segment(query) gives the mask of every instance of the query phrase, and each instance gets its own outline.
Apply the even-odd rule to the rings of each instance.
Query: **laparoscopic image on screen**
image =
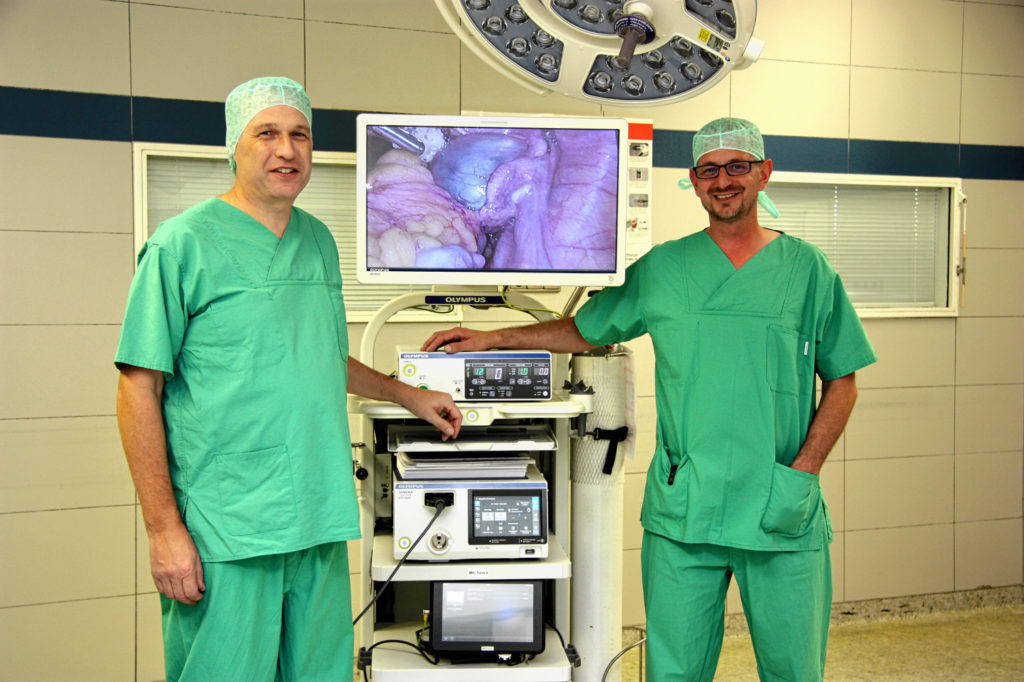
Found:
[[[535,128],[495,128],[367,126],[366,173],[367,268],[428,270],[473,269],[521,271],[615,271],[619,134],[614,130]]]

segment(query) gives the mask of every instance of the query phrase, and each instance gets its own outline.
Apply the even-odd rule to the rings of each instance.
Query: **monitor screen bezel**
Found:
[[[545,633],[543,613],[544,607],[544,580],[454,580],[434,581],[431,586],[431,611],[430,644],[433,651],[439,654],[460,655],[483,655],[512,653],[535,654],[542,652],[545,647]],[[501,584],[506,585],[533,585],[532,641],[527,642],[516,642],[481,639],[474,641],[446,642],[441,639],[444,626],[443,589],[445,585],[460,585],[458,584],[487,585]]]
[[[512,116],[487,116],[361,113],[356,120],[356,277],[363,284],[415,284],[427,286],[444,285],[493,287],[498,286],[588,286],[592,287],[615,286],[623,283],[626,264],[626,218],[628,199],[628,122],[621,118],[516,115]],[[614,271],[461,269],[457,270],[405,269],[399,270],[367,268],[367,189],[366,144],[368,127],[381,125],[414,127],[501,128],[518,128],[580,130],[612,130],[618,134],[618,157],[616,211],[616,247]]]

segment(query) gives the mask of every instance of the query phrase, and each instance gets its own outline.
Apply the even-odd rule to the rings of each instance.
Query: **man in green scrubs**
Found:
[[[227,147],[236,182],[226,194],[200,204],[163,223],[140,251],[115,361],[120,373],[117,400],[118,423],[148,535],[152,576],[161,596],[167,680],[336,680],[352,678],[353,634],[346,541],[360,537],[346,404],[347,392],[397,402],[453,438],[460,432],[461,414],[449,395],[413,388],[372,370],[348,355],[348,338],[337,249],[327,226],[292,204],[309,180],[312,164],[311,105],[301,85],[287,78],[258,78],[236,87],[226,100]]]
[[[712,681],[721,648],[726,590],[733,575],[737,579],[762,680],[813,681],[823,677],[832,592],[829,552],[832,530],[818,475],[827,456],[845,426],[856,399],[855,371],[877,359],[839,278],[819,248],[759,225],[756,207],[759,201],[774,209],[763,193],[773,169],[757,127],[746,120],[730,118],[712,121],[695,135],[690,180],[710,219],[704,231],[658,245],[628,268],[624,285],[600,290],[573,318],[483,333],[459,328],[435,333],[423,350],[469,351],[490,348],[545,348],[560,352],[577,352],[650,334],[656,358],[657,446],[649,469],[641,518],[644,529],[642,568],[648,631],[648,674],[651,680]],[[821,378],[821,400],[815,403],[816,376]]]

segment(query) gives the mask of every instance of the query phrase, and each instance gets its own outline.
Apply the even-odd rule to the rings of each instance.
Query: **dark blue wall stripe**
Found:
[[[223,103],[213,102],[41,90],[0,86],[0,134],[121,141],[140,141],[210,145],[224,144]],[[903,142],[765,135],[765,145],[778,170],[814,172],[936,176],[989,179],[1024,180],[1024,147]],[[355,111],[314,109],[314,137],[316,150],[355,152]],[[654,130],[654,166],[684,169],[691,165],[692,131]]]
[[[131,99],[127,96],[66,92],[6,87],[0,86],[0,134],[120,141],[131,141]]]
[[[162,99],[143,97],[133,97],[133,141],[207,145],[225,145],[224,104],[203,101]]]
[[[993,146],[983,145],[961,145],[961,162],[962,177],[985,179],[1022,179],[1024,164],[1024,147]]]
[[[960,177],[959,154],[960,145],[952,144],[893,142],[855,139],[850,141],[850,173],[877,174],[914,175],[950,177]]]

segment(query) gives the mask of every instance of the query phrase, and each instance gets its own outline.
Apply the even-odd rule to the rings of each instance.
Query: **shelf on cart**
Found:
[[[371,679],[375,682],[387,682],[391,681],[408,682],[410,673],[414,673],[416,682],[479,682],[486,679],[490,682],[499,682],[506,680],[520,682],[565,682],[571,680],[571,666],[554,631],[548,627],[545,638],[545,650],[528,662],[513,666],[496,663],[471,663],[454,665],[444,659],[436,666],[430,664],[412,648],[404,645],[391,643],[378,645],[372,652]],[[416,631],[421,625],[409,623],[378,626],[374,633],[374,642],[389,639],[397,639],[415,643]]]
[[[562,579],[571,577],[571,562],[557,538],[549,536],[548,557],[543,559],[512,559],[487,561],[473,560],[439,562],[407,561],[395,576],[394,581],[467,580],[495,580],[518,579],[527,576],[534,579]],[[388,533],[374,536],[373,553],[371,559],[372,579],[377,582],[386,580],[398,562],[393,556],[393,536]]]
[[[461,402],[457,403],[464,416],[463,426],[480,425],[488,425],[497,419],[543,418],[576,417],[586,409],[583,403],[573,399],[567,394],[560,395],[556,393],[556,397],[549,401],[496,402]],[[353,414],[364,414],[374,419],[393,418],[417,418],[404,407],[394,403],[364,399],[349,395],[349,411]]]

